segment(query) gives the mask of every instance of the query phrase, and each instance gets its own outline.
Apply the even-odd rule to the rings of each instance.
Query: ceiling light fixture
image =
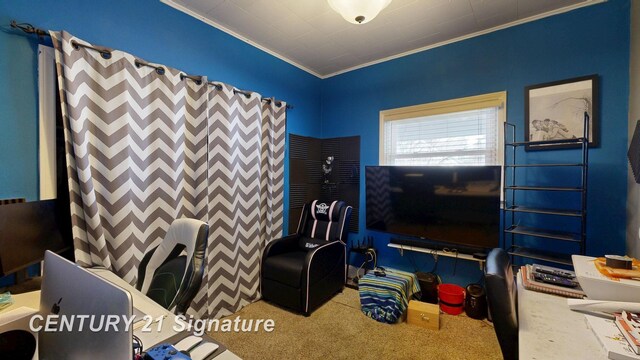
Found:
[[[372,20],[385,8],[389,5],[392,0],[328,0],[329,5],[346,20],[354,24],[363,24]]]

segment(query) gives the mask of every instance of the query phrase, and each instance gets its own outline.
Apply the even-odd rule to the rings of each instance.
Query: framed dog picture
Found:
[[[598,111],[598,74],[530,86],[525,87],[525,139],[530,142],[584,138],[584,114],[587,113],[589,117],[589,147],[598,146],[599,135],[598,130],[599,126]],[[526,146],[526,150],[542,150],[579,147],[579,144],[533,144]]]

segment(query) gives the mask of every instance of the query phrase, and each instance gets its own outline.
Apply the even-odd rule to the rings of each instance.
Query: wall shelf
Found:
[[[580,217],[583,215],[582,211],[574,210],[568,210],[545,208],[538,208],[522,206],[517,205],[513,205],[503,210],[507,211],[522,212],[542,214],[555,215],[563,216]]]
[[[423,253],[432,255],[437,261],[437,256],[442,256],[460,259],[478,262],[481,270],[484,269],[485,259],[480,259],[468,254],[460,253],[454,251],[440,250],[433,249],[399,244],[389,243],[387,247],[399,249],[401,256],[404,250]]]
[[[567,265],[572,265],[571,256],[566,254],[561,254],[535,249],[527,248],[523,247],[513,246],[508,251],[510,255],[520,257],[557,263]]]
[[[587,137],[580,137],[582,138],[568,139],[551,140],[539,141],[525,141],[519,142],[513,141],[505,144],[505,146],[515,147],[524,146],[533,146],[556,145],[580,145],[584,142]]]
[[[550,262],[571,266],[571,252],[583,255],[586,253],[586,203],[588,159],[589,117],[585,112],[584,117],[584,134],[581,138],[539,141],[515,141],[516,126],[505,122],[504,133],[504,212],[504,244],[513,258],[517,257]],[[526,163],[521,160],[522,156],[516,148],[530,145],[577,145],[578,155],[581,161],[565,163]],[[538,204],[527,204],[531,197],[516,196],[516,193],[523,193],[528,191],[539,192],[566,192],[570,196],[579,196],[580,209],[563,208],[551,198],[538,198],[537,202],[543,202],[542,206]],[[528,179],[527,172],[535,168],[539,168],[553,179],[571,180],[568,176],[575,176],[579,186],[567,186],[563,184],[558,186],[540,186],[521,183]],[[572,223],[568,225],[566,231],[545,228],[543,222],[531,217],[525,217],[526,213],[549,217],[561,217],[579,219],[579,226]],[[548,240],[545,245],[563,249],[569,253],[554,252],[531,245],[531,241],[524,242],[522,238],[539,238]],[[579,169],[579,177],[574,173],[553,177],[554,173],[562,168],[573,167]],[[548,244],[557,241],[576,245],[562,247]],[[562,149],[564,155],[572,150]],[[570,250],[571,246],[578,249]]]
[[[544,238],[558,240],[574,242],[581,242],[582,240],[581,235],[579,234],[568,232],[542,229],[517,225],[512,225],[504,230],[505,232],[515,234],[525,235]]]
[[[565,191],[574,192],[583,191],[584,189],[580,187],[563,187],[541,186],[505,186],[506,191],[507,190],[522,190],[545,191]]]
[[[582,166],[582,164],[578,163],[560,163],[556,164],[550,163],[542,163],[540,164],[517,164],[505,165],[505,167],[513,168],[518,167],[571,167]]]

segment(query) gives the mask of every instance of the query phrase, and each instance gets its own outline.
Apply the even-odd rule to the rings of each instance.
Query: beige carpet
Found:
[[[232,333],[215,332],[209,334],[243,359],[412,359],[502,359],[500,349],[492,326],[486,321],[474,320],[463,315],[455,316],[442,314],[440,318],[441,325],[439,331],[433,331],[404,323],[391,325],[377,322],[367,317],[360,311],[358,291],[346,288],[343,293],[337,296],[307,317],[290,312],[262,301],[251,304],[227,319],[234,319],[238,316],[242,319],[274,319],[276,329],[270,333],[262,331],[255,333]]]

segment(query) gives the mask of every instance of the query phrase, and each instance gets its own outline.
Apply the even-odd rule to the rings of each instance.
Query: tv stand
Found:
[[[442,256],[478,262],[481,270],[483,270],[486,260],[481,258],[481,256],[476,256],[445,249],[440,249],[440,250],[424,247],[420,247],[395,243],[389,243],[387,247],[399,249],[401,256],[404,251],[411,251],[429,254],[433,256],[436,261],[438,256]]]

